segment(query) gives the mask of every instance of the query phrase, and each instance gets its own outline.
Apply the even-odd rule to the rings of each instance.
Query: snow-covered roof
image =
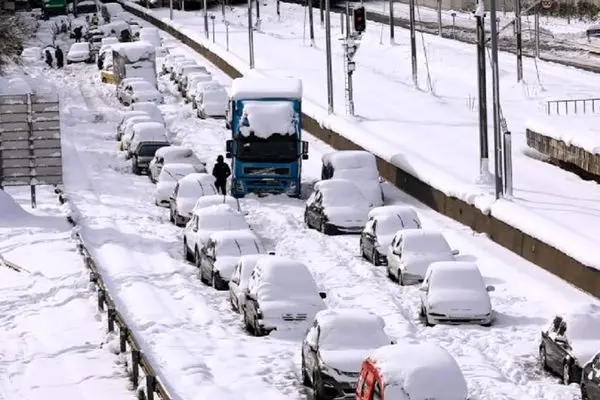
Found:
[[[147,81],[145,80],[137,80],[129,83],[130,86],[136,91],[154,91],[157,89]]]
[[[169,146],[166,146],[159,149],[157,151],[155,154],[156,156],[165,158],[165,163],[168,159],[175,158],[173,159],[190,157],[194,154],[192,149],[184,146],[178,146],[173,145]]]
[[[331,164],[334,169],[334,177],[350,179],[378,179],[379,177],[375,156],[367,151],[353,150],[347,151],[337,151],[325,154],[322,158],[322,162],[325,164]]]
[[[328,309],[320,311],[316,314],[315,318],[318,322],[320,327],[320,340],[321,347],[325,350],[362,349],[373,349],[385,345],[390,344],[390,339],[384,331],[385,323],[382,317],[369,311],[355,308],[356,309]],[[359,363],[356,368],[361,368]],[[361,327],[357,331],[356,327]]]
[[[192,174],[196,172],[196,170],[193,165],[184,163],[168,163],[170,164],[165,164],[161,170],[161,176],[163,172],[167,175],[177,175],[183,177],[187,176],[188,174]]]
[[[218,204],[194,210],[194,214],[199,216],[206,215],[233,215],[238,216],[243,218],[243,216],[240,212],[226,204]]]
[[[195,172],[195,173],[187,175],[179,181],[180,185],[187,185],[185,184],[200,182],[206,184],[214,184],[216,178],[212,175],[207,173],[201,173]]]
[[[164,117],[162,113],[156,104],[152,102],[138,102],[131,106],[132,110],[143,111],[150,115],[153,120],[160,122],[165,123]]]
[[[273,99],[301,99],[302,95],[302,80],[294,78],[277,78],[271,77],[267,78],[245,77],[234,79],[231,86],[230,96],[232,100],[246,100],[270,98]]]
[[[346,179],[330,179],[317,182],[313,188],[322,192],[324,197],[324,202],[328,205],[342,205],[345,203],[349,205],[362,204],[367,204],[367,200],[362,193],[356,183]]]
[[[241,211],[239,200],[231,196],[225,195],[227,196],[219,195],[213,195],[209,196],[204,196],[198,199],[195,205],[194,209],[200,209],[216,205],[222,204],[229,205],[233,210]]]
[[[131,129],[138,124],[148,122],[154,122],[146,112],[145,114],[147,115],[140,115],[128,117],[125,123],[125,132],[129,129]]]
[[[403,398],[403,389],[410,399],[452,399],[463,400],[467,399],[468,393],[467,384],[460,368],[454,359],[446,350],[439,346],[431,343],[411,344],[401,344],[383,346],[374,351],[369,358],[377,367],[385,385],[384,397],[392,399]]]
[[[343,190],[346,188],[352,188],[348,190],[354,190],[355,187],[357,191],[358,189],[356,184],[350,180],[346,179],[330,179],[326,180],[323,180],[316,182],[313,189],[322,191],[335,190]]]
[[[121,122],[122,123],[134,117],[148,117],[149,119],[149,114],[144,111],[134,110],[127,110],[123,112]]]
[[[450,252],[451,250],[445,238],[441,232],[433,230],[415,229],[407,229],[400,232],[403,237],[404,249],[411,252],[423,252],[427,253],[440,252],[444,253],[446,252]]]
[[[322,330],[329,330],[335,327],[336,329],[345,328],[351,331],[360,325],[361,329],[365,325],[375,325],[381,328],[385,327],[385,322],[382,317],[370,311],[357,308],[348,309],[340,308],[333,308],[320,311],[316,314],[315,318],[318,322]]]
[[[243,112],[242,121],[247,122],[248,126],[244,123],[239,126],[240,133],[244,136],[254,135],[261,138],[267,138],[274,134],[287,135],[295,134],[298,118],[291,102],[285,101],[246,101],[243,105]]]
[[[70,48],[69,51],[69,52],[74,51],[89,51],[89,48],[90,46],[88,42],[82,42],[78,43],[73,43]]]
[[[221,204],[194,210],[193,214],[198,216],[199,220],[200,229],[230,230],[243,229],[249,229],[249,226],[243,215],[226,204]]]
[[[236,240],[240,241],[247,240],[254,240],[258,241],[257,236],[251,231],[247,229],[242,230],[220,231],[216,231],[211,233],[210,238],[217,243],[227,241],[232,241]]]
[[[600,341],[600,306],[592,303],[587,304],[581,304],[573,306],[560,314],[562,316],[567,326],[566,335],[570,340],[591,340]]]
[[[147,58],[153,58],[155,55],[155,50],[154,46],[146,42],[140,41],[138,42],[120,43],[112,45],[113,51],[126,58],[130,62],[136,62],[142,59]]]
[[[141,122],[135,125],[134,130],[135,134],[154,136],[157,135],[161,135],[166,137],[167,132],[165,128],[161,123],[153,121],[149,121],[147,122]]]
[[[417,213],[413,206],[401,205],[387,205],[373,208],[369,211],[368,218],[371,219],[376,217],[394,215],[399,215],[403,217],[418,218]]]
[[[266,300],[277,300],[291,294],[318,294],[318,289],[315,280],[305,264],[299,261],[279,256],[271,256],[260,259],[254,268],[261,271],[259,282],[251,290],[256,293],[260,292],[261,299]]]
[[[483,279],[476,263],[463,261],[442,261],[431,263],[428,268],[431,278],[430,287],[454,289],[480,289],[484,288]]]

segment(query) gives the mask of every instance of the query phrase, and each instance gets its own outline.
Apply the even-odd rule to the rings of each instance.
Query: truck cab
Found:
[[[255,78],[245,77],[234,79],[231,89],[228,118],[232,136],[226,143],[226,157],[231,160],[232,179],[231,186],[231,194],[235,197],[242,197],[248,193],[285,193],[293,197],[299,197],[301,190],[301,172],[302,160],[308,159],[308,143],[301,140],[302,128],[302,112],[301,108],[302,84],[300,80],[293,78]]]

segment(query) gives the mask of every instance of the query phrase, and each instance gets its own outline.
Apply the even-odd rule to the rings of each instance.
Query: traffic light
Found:
[[[355,8],[352,13],[353,21],[354,31],[360,33],[364,32],[366,29],[366,19],[365,8],[361,6],[362,7]]]

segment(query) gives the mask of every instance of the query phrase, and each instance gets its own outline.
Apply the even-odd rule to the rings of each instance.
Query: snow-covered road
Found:
[[[128,161],[117,153],[114,135],[120,107],[113,94],[114,87],[101,84],[95,66],[72,65],[61,71],[48,71],[61,90],[65,190],[81,215],[82,234],[119,309],[136,335],[163,383],[175,399],[232,398],[237,400],[259,396],[265,399],[298,399],[306,397],[306,389],[301,387],[298,368],[300,348],[298,338],[251,338],[243,330],[239,317],[230,310],[224,293],[218,293],[199,282],[195,268],[183,261],[181,231],[169,223],[167,211],[153,205],[153,186],[147,178],[131,175]],[[536,362],[540,331],[563,304],[591,300],[588,296],[460,225],[418,204],[391,186],[386,186],[389,201],[407,202],[416,206],[426,227],[442,229],[450,243],[469,259],[476,259],[488,283],[497,286],[491,300],[498,314],[497,324],[490,328],[457,326],[423,327],[417,319],[418,299],[416,287],[400,287],[388,281],[382,269],[373,267],[358,257],[358,240],[357,236],[327,237],[302,226],[303,202],[283,196],[249,197],[242,201],[252,227],[278,254],[306,262],[320,287],[329,293],[327,300],[330,307],[361,307],[373,310],[384,317],[390,334],[399,340],[434,341],[446,347],[456,358],[466,374],[473,400],[579,399],[578,388],[559,385],[556,379],[541,373]],[[162,106],[175,141],[192,147],[211,165],[217,154],[224,151],[225,130],[222,121],[202,121],[194,117],[190,106],[182,104],[168,80],[163,79],[161,85],[166,92],[166,105]],[[304,163],[304,179],[306,186],[319,178],[321,155],[332,149],[308,136],[311,145],[310,160]],[[225,84],[229,80],[212,66],[213,73]],[[191,50],[177,43],[182,51],[193,54]],[[196,57],[210,68],[208,61]]]

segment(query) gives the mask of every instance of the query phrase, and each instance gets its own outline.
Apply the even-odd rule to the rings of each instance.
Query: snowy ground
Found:
[[[55,194],[47,187],[38,188],[38,207],[32,210],[29,205],[29,189],[7,188],[16,201],[0,190],[0,254],[5,260],[17,265],[22,271],[18,272],[0,264],[0,399],[10,400],[19,399],[97,399],[100,392],[104,398],[119,400],[132,398],[132,392],[128,390],[125,370],[116,363],[117,357],[104,345],[106,324],[102,315],[98,313],[95,304],[95,293],[89,282],[89,276],[71,236],[71,228],[58,204]]]
[[[381,44],[379,28],[371,24],[356,55],[357,67],[354,80],[356,118],[343,117],[344,89],[342,50],[334,37],[334,93],[337,116],[326,116],[324,33],[317,22],[315,29],[316,43],[311,47],[303,26],[304,9],[298,5],[281,4],[281,20],[276,17],[274,4],[270,2],[261,8],[261,29],[255,36],[256,74],[300,77],[304,85],[304,110],[359,144],[445,192],[469,202],[591,266],[599,266],[597,227],[600,223],[600,187],[531,157],[525,142],[525,122],[529,119],[545,119],[546,100],[555,99],[596,97],[595,88],[600,82],[598,75],[550,63],[524,59],[524,83],[516,84],[515,60],[513,55],[500,53],[500,83],[503,112],[513,136],[514,198],[495,202],[492,185],[476,183],[479,171],[476,58],[473,46],[430,35],[418,35],[419,90],[412,85],[407,30],[398,29],[397,45]],[[242,7],[226,11],[229,22],[229,51],[225,51],[226,29],[217,17],[215,43],[205,43],[241,70],[248,72],[247,13]],[[171,24],[199,42],[206,42],[199,12],[176,12]],[[168,10],[156,9],[150,12],[168,22]],[[489,144],[493,149],[492,120],[489,116]],[[332,18],[333,32],[339,32],[339,21]],[[294,53],[293,58],[280,56]],[[318,9],[314,18],[318,22]]]
[[[116,150],[114,135],[121,108],[114,96],[114,86],[101,84],[96,66],[71,64],[62,71],[31,68],[32,73],[48,75],[60,89],[63,124],[63,154],[65,166],[65,189],[80,215],[81,232],[122,315],[126,318],[162,381],[176,399],[251,399],[258,394],[265,399],[304,399],[308,395],[299,378],[299,340],[303,332],[287,337],[253,338],[244,333],[239,316],[230,310],[225,293],[218,293],[199,282],[195,268],[183,261],[181,230],[168,223],[168,211],[153,205],[153,186],[147,178],[131,175],[130,164]],[[442,230],[453,248],[459,249],[466,259],[477,260],[488,283],[497,286],[491,300],[498,314],[497,324],[490,328],[457,326],[424,327],[417,321],[418,297],[416,287],[400,287],[388,281],[383,271],[358,258],[358,236],[327,237],[304,227],[302,221],[303,201],[280,196],[244,199],[241,204],[249,213],[249,222],[268,248],[274,248],[278,254],[302,260],[309,266],[320,288],[328,292],[327,304],[331,307],[361,307],[377,312],[386,320],[388,333],[399,340],[433,341],[446,347],[457,359],[467,378],[473,400],[580,399],[578,386],[565,387],[539,370],[536,359],[540,331],[563,305],[594,300],[564,282],[496,245],[487,239],[417,203],[393,187],[386,185],[386,197],[389,202],[403,202],[416,206],[425,227]],[[211,164],[218,153],[223,153],[227,133],[221,120],[198,120],[188,105],[183,105],[173,86],[164,77],[160,85],[167,98],[163,108],[174,142],[191,146]],[[304,163],[304,183],[308,188],[320,175],[320,156],[332,149],[306,134],[311,146],[310,160]],[[181,50],[198,58],[225,84],[230,80],[190,50],[178,44]]]

